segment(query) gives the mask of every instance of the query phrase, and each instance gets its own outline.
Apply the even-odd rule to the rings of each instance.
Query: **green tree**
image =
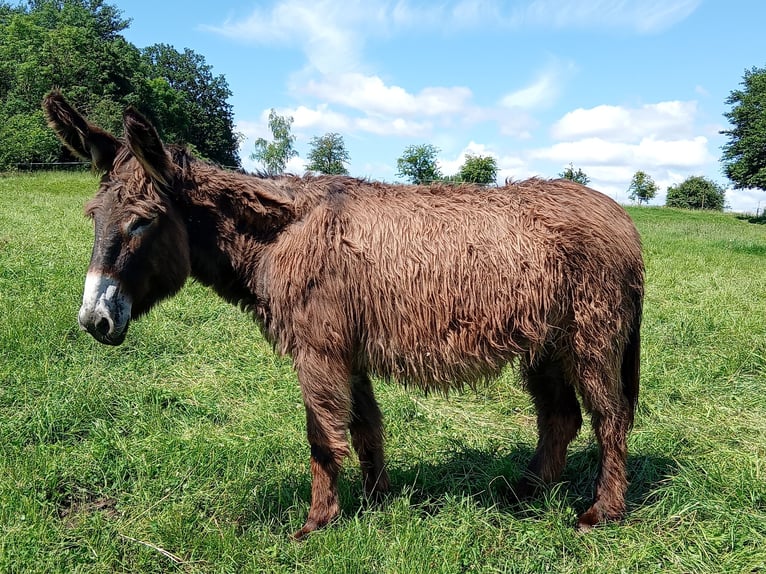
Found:
[[[723,187],[711,180],[701,176],[691,176],[679,184],[670,186],[667,191],[666,206],[689,209],[702,209],[720,211],[724,210],[725,202],[725,191]]]
[[[325,174],[336,175],[347,175],[348,171],[345,165],[349,163],[350,157],[345,145],[343,138],[339,133],[327,133],[320,137],[313,137],[309,145],[310,150],[307,156],[309,162],[306,169]]]
[[[496,182],[497,172],[497,163],[495,158],[490,156],[475,156],[470,154],[466,154],[466,158],[459,172],[459,180],[465,182],[487,185]]]
[[[52,162],[58,159],[60,151],[60,143],[52,130],[48,128],[43,112],[39,110],[31,114],[19,114],[12,116],[0,124],[0,170],[4,167],[14,167],[20,163]]]
[[[441,179],[441,174],[437,164],[437,156],[440,150],[431,144],[409,145],[404,151],[401,157],[397,159],[397,176],[405,178],[415,185],[429,183]]]
[[[261,163],[269,175],[277,175],[283,173],[289,160],[294,157],[298,156],[298,152],[294,149],[295,136],[291,134],[291,127],[294,120],[292,116],[281,116],[272,108],[269,115],[269,127],[274,140],[270,142],[263,138],[258,138],[255,143],[255,152],[251,155],[252,159]]]
[[[563,179],[567,179],[586,186],[590,183],[590,179],[584,171],[580,168],[575,169],[571,162],[568,167],[566,167],[563,172],[559,173],[559,177]]]
[[[634,175],[628,188],[628,194],[630,198],[639,202],[639,203],[645,203],[655,197],[659,188],[652,178],[644,172],[639,169]]]
[[[121,35],[130,23],[117,8],[101,0],[31,0],[23,5],[12,5],[0,0],[0,126],[16,143],[5,148],[1,154],[0,169],[50,156],[47,150],[36,151],[32,142],[41,142],[37,132],[41,125],[40,104],[45,94],[54,87],[61,89],[72,104],[84,111],[93,122],[116,134],[122,130],[122,112],[127,105],[135,105],[155,121],[163,138],[170,143],[188,143],[207,157],[227,165],[239,165],[237,136],[234,132],[231,108],[225,100],[231,95],[222,76],[214,77],[202,57],[188,50],[181,54],[166,46],[152,47],[142,52]],[[53,160],[68,160],[72,157],[62,145]],[[10,135],[9,124],[24,131]],[[16,145],[26,139],[30,145]]]
[[[753,68],[746,70],[741,84],[744,88],[732,91],[725,103],[733,108],[724,114],[733,128],[719,132],[729,137],[729,141],[723,146],[722,160],[724,173],[734,184],[735,188],[758,188],[766,191],[766,69]]]
[[[150,68],[151,79],[149,84],[153,105],[161,104],[156,108],[147,107],[144,111],[162,128],[161,134],[170,141],[191,144],[203,156],[226,166],[239,166],[239,139],[234,130],[233,107],[226,101],[232,94],[223,75],[215,76],[203,56],[187,48],[182,53],[165,44],[156,44],[145,49],[143,55]]]
[[[30,146],[11,145],[4,150],[0,169],[6,169],[16,163],[36,161],[49,156],[47,151],[36,152],[31,142],[39,142],[40,113],[40,100],[54,86],[60,87],[74,104],[96,117],[108,127],[118,123],[124,105],[112,106],[131,92],[138,61],[138,51],[118,35],[130,22],[122,19],[119,10],[99,0],[37,0],[10,9],[6,4],[0,14],[0,125],[5,125],[7,137],[29,140]],[[60,144],[53,159],[68,159],[69,155]],[[102,118],[109,110],[119,109],[113,118]],[[8,134],[8,124],[24,131]]]

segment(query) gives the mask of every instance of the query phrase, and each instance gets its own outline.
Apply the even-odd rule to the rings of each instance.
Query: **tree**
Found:
[[[0,125],[0,168],[15,166],[20,163],[53,162],[58,158],[60,151],[60,144],[52,130],[47,127],[43,112],[39,110],[31,114],[19,114],[12,116]]]
[[[294,120],[292,116],[279,116],[272,107],[269,116],[269,127],[274,140],[270,142],[263,138],[258,138],[255,143],[255,152],[251,155],[251,159],[258,161],[264,166],[267,174],[272,175],[278,175],[283,173],[290,159],[297,156],[298,152],[294,148],[295,136],[291,134],[291,126]]]
[[[308,162],[307,169],[313,171],[325,174],[336,175],[347,175],[348,171],[345,166],[350,160],[349,154],[345,147],[343,137],[337,133],[327,133],[320,137],[314,137],[309,144],[311,148],[307,156]]]
[[[559,177],[563,179],[567,179],[586,186],[590,183],[590,179],[582,169],[578,168],[575,170],[571,161],[569,165],[563,172],[559,173]]]
[[[466,154],[466,158],[464,163],[460,169],[458,176],[460,181],[487,185],[496,182],[497,172],[497,163],[495,158],[490,156],[475,156],[470,154]]]
[[[226,165],[239,166],[239,140],[233,129],[233,114],[226,100],[231,95],[223,76],[214,76],[202,57],[189,50],[179,53],[168,46],[160,45],[148,48],[143,53],[121,35],[131,21],[122,17],[120,10],[102,0],[32,0],[15,6],[0,0],[0,127],[4,133],[0,145],[0,170],[11,168],[16,164],[42,160],[67,161],[73,156],[58,142],[55,151],[51,156],[49,138],[41,138],[41,131],[47,129],[39,107],[43,97],[54,86],[59,88],[76,108],[84,110],[91,121],[116,134],[122,131],[122,113],[126,106],[133,104],[152,119],[167,143],[187,143],[206,157]]]
[[[733,90],[725,102],[733,108],[724,114],[733,127],[720,133],[729,136],[729,141],[723,146],[722,161],[725,175],[734,183],[735,188],[758,188],[766,191],[766,69],[753,68],[745,71],[741,90]]]
[[[114,104],[131,92],[139,56],[137,49],[126,42],[119,34],[130,22],[121,18],[118,9],[99,0],[32,0],[25,6],[9,7],[4,1],[0,16],[0,126],[4,126],[0,169],[13,168],[15,164],[36,161],[52,161],[72,158],[58,142],[52,154],[50,148],[52,140],[41,135],[47,128],[39,106],[43,97],[54,85],[64,90],[73,104],[99,116],[97,120],[108,127],[118,123],[124,105],[120,105],[113,118],[103,116],[116,108]]]
[[[238,153],[239,139],[234,130],[233,107],[226,101],[232,94],[223,75],[214,76],[204,57],[187,48],[182,53],[165,44],[156,44],[145,49],[143,55],[151,70],[149,83],[152,102],[156,107],[143,109],[161,128],[161,134],[169,141],[192,144],[202,156],[224,165],[238,167],[240,163]]]
[[[441,178],[441,174],[436,161],[437,156],[440,150],[431,144],[409,145],[404,151],[402,156],[397,159],[397,176],[403,177],[407,179],[412,183],[417,185],[421,184],[430,183]]]
[[[629,186],[628,191],[629,197],[634,200],[636,200],[640,203],[644,203],[655,197],[659,188],[652,178],[644,172],[639,169],[634,175]]]
[[[725,191],[723,187],[713,181],[701,176],[691,176],[678,185],[670,186],[667,191],[666,206],[690,209],[705,209],[709,210],[722,211],[725,205]]]

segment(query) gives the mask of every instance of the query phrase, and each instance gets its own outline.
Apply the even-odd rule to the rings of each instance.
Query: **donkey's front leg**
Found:
[[[351,403],[350,374],[343,361],[337,361],[322,355],[303,353],[295,362],[307,415],[307,433],[311,451],[312,492],[309,514],[305,525],[294,534],[294,538],[301,539],[311,532],[326,525],[339,514],[337,490],[337,480],[343,459],[350,453],[346,434],[350,419]]]

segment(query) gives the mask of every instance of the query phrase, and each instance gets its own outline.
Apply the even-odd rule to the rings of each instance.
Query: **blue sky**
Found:
[[[162,42],[201,53],[216,74],[223,74],[230,85],[237,129],[247,137],[240,152],[246,169],[258,167],[249,157],[256,137],[270,137],[266,121],[270,107],[293,118],[299,156],[290,163],[290,171],[301,173],[311,137],[334,131],[342,134],[351,157],[350,174],[396,182],[396,160],[408,144],[432,143],[440,149],[439,162],[444,174],[456,173],[467,153],[495,156],[500,178],[555,177],[571,162],[590,176],[592,186],[626,204],[629,181],[639,168],[652,176],[662,189],[654,203],[664,204],[666,187],[691,175],[705,175],[731,188],[720,168],[727,95],[739,86],[746,68],[766,66],[763,25],[766,20],[766,3],[759,0],[521,0],[444,0],[436,2],[369,0],[219,0],[201,3],[176,0],[115,0],[116,4],[132,22],[124,36],[139,47]],[[753,212],[766,206],[766,193],[729,189],[726,200],[733,210]]]

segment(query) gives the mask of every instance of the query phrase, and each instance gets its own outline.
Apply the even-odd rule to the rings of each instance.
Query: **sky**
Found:
[[[396,161],[408,145],[433,144],[439,149],[438,161],[443,175],[456,174],[468,153],[496,158],[499,182],[536,176],[557,177],[570,163],[590,176],[590,186],[627,205],[630,180],[637,169],[647,172],[661,188],[652,204],[664,204],[667,187],[694,175],[703,175],[725,186],[727,205],[734,211],[754,212],[766,209],[766,192],[734,189],[721,170],[720,154],[727,137],[719,132],[728,128],[726,98],[740,86],[745,69],[766,66],[763,25],[766,20],[766,2],[759,0],[442,0],[434,2],[411,0],[218,0],[198,3],[185,0],[112,0],[132,22],[123,36],[140,48],[159,42],[191,49],[205,57],[215,75],[224,75],[231,90],[236,129],[245,136],[240,154],[246,170],[260,167],[250,157],[257,137],[272,138],[267,123],[270,108],[292,118],[298,156],[287,167],[292,173],[303,173],[311,138],[333,131],[342,135],[350,157],[350,175],[398,182]]]

